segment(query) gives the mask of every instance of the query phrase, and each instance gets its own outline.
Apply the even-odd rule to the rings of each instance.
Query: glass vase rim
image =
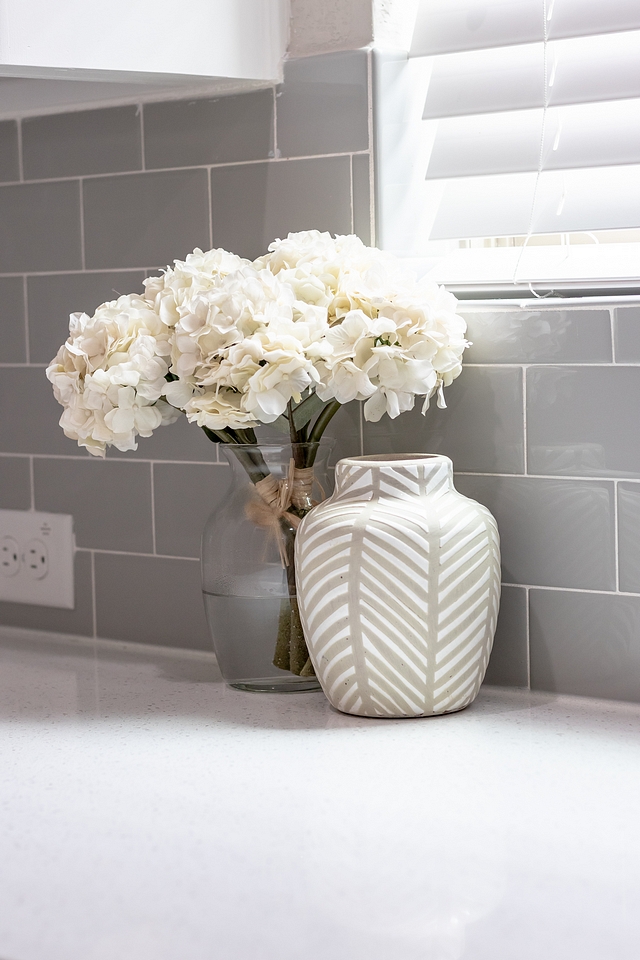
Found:
[[[221,442],[220,445],[225,450],[232,449],[238,449],[245,450],[250,449],[273,450],[277,450],[297,448],[320,447],[333,448],[336,442],[335,438],[326,438],[324,437],[316,441],[307,441],[293,442],[285,440],[279,443],[270,441],[266,442],[246,443],[227,443]]]

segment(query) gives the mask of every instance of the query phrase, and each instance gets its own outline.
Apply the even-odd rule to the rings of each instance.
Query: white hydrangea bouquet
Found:
[[[65,434],[94,455],[104,457],[108,445],[124,451],[137,449],[136,436],[145,437],[184,414],[214,441],[233,444],[279,532],[282,559],[292,572],[291,544],[296,524],[310,505],[300,492],[308,489],[315,447],[339,406],[355,400],[364,401],[364,419],[375,421],[411,410],[420,397],[424,414],[434,393],[440,406],[444,406],[443,389],[461,373],[467,324],[456,312],[456,298],[431,282],[416,279],[393,255],[364,245],[357,237],[306,231],[272,242],[268,253],[252,262],[220,249],[203,252],[198,249],[158,277],[147,279],[143,295],[127,295],[100,306],[92,317],[80,312],[71,316],[70,336],[46,371],[64,411],[59,422]],[[255,427],[269,423],[289,434],[295,455],[289,479],[276,481],[255,449],[243,452],[242,445],[256,445]],[[279,664],[300,673],[311,668],[307,660],[294,669],[286,652]],[[289,630],[290,638],[300,629],[298,620]]]

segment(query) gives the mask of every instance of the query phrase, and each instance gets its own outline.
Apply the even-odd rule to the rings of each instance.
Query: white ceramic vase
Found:
[[[377,717],[416,717],[460,711],[474,700],[484,677],[494,637],[500,597],[500,559],[497,526],[489,510],[454,490],[452,460],[440,455],[384,455],[343,459],[337,464],[335,493],[304,518],[296,536],[296,573],[300,611],[310,656],[325,694],[334,707],[348,714]]]

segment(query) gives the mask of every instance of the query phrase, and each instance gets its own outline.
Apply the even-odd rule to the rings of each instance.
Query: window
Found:
[[[378,53],[376,60],[376,118],[380,244],[401,254],[422,259],[434,278],[458,288],[478,291],[487,284],[506,293],[528,287],[584,292],[590,289],[620,291],[640,289],[640,3],[636,0],[420,0],[409,56]]]

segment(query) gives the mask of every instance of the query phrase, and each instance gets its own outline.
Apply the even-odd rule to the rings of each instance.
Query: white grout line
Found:
[[[150,267],[143,267],[99,268],[93,268],[87,271],[81,269],[75,270],[49,271],[29,271],[26,275],[20,272],[6,273],[0,273],[0,277],[44,277],[51,276],[56,277],[81,275],[86,272],[91,273],[103,274],[112,273],[138,273],[147,270],[154,270],[163,269],[156,266]]]
[[[25,353],[27,366],[30,364],[30,348],[29,325],[28,289],[27,276],[23,275],[23,298],[24,320],[25,346]]]
[[[86,268],[85,245],[84,207],[83,184],[82,178],[78,181],[79,187],[79,201],[80,223],[81,260],[82,270],[84,272]]]
[[[337,152],[286,157],[277,156],[251,160],[237,161],[231,161],[220,163],[155,168],[140,170],[113,171],[108,173],[83,174],[81,179],[87,180],[104,179],[132,176],[138,176],[169,172],[190,172],[190,171],[277,163],[292,163],[302,160],[314,160],[347,157],[351,155],[350,151]],[[43,184],[75,181],[81,178],[77,176],[61,176],[59,177],[30,179],[25,181],[8,181],[0,184],[0,190],[20,184]],[[368,149],[367,150],[353,151],[353,155],[367,155]]]
[[[621,479],[627,482],[640,482],[640,478],[629,477],[587,476],[582,476],[559,474],[534,474],[506,473],[488,473],[473,471],[463,471],[454,469],[454,474],[461,476],[488,477],[494,478],[544,480],[597,483],[602,482],[611,483]]]
[[[154,474],[154,466],[153,462],[149,462],[150,474],[151,507],[152,536],[153,554],[156,554],[156,528],[155,505]]]
[[[373,108],[373,51],[370,49],[367,54],[367,82],[368,88],[367,92],[368,100],[368,130],[369,152],[369,191],[370,213],[370,230],[371,244],[376,245],[375,193],[375,175],[374,156],[375,150],[374,139]]]
[[[195,562],[199,563],[201,558],[195,557],[176,555],[147,553],[135,551],[115,550],[110,550],[98,548],[77,547],[76,552],[96,554],[97,555],[103,555],[129,557],[135,557],[153,559],[165,559]]]
[[[531,690],[531,657],[530,653],[531,649],[530,640],[530,592],[529,588],[525,588],[525,632],[526,640],[527,662],[527,688]]]
[[[139,118],[139,123],[141,143],[141,168],[143,172],[146,171],[145,137],[144,118],[143,103],[137,103],[137,114]]]
[[[355,231],[354,220],[354,179],[353,156],[349,156],[350,185],[350,232],[352,235]]]
[[[276,88],[274,85],[273,90],[273,159],[279,159],[279,153],[277,131],[277,97]]]
[[[636,593],[628,591],[622,591],[598,589],[586,588],[550,586],[551,585],[520,584],[503,581],[502,585],[506,587],[518,587],[530,590],[538,590],[550,592],[574,593],[612,597],[619,596],[633,598],[640,598],[640,592]]]
[[[611,307],[609,311],[610,315],[610,328],[611,334],[612,356],[612,361],[615,365],[616,361],[616,347],[615,324],[614,316],[615,312],[615,308]]]
[[[523,366],[522,373],[522,392],[523,414],[523,452],[524,474],[528,475],[528,447],[527,424],[527,381],[526,370]]]
[[[108,457],[106,461],[100,458],[81,453],[72,455],[68,454],[49,454],[36,452],[32,454],[33,458],[48,460],[70,460],[95,463],[105,462],[114,463],[135,463],[142,464],[149,463],[175,465],[179,466],[186,465],[221,466],[225,468],[229,465],[225,462],[219,463],[215,460],[202,461],[161,459],[140,457],[123,458],[117,457]],[[0,457],[24,457],[30,455],[27,453],[0,451]]]
[[[33,512],[35,509],[35,491],[34,468],[34,458],[32,454],[29,458],[30,489],[30,508]]]
[[[95,551],[91,550],[90,552],[91,562],[91,575],[92,597],[92,621],[93,637],[97,638],[97,614],[96,591],[95,555]]]
[[[26,362],[24,363],[0,363],[0,369],[9,368],[41,369],[45,369],[49,365],[46,363],[36,363]]]
[[[19,178],[20,183],[24,181],[23,149],[22,128],[22,119],[17,119],[17,142],[18,156]]]
[[[614,554],[615,570],[616,592],[620,593],[619,556],[619,528],[618,505],[618,486],[619,480],[614,480],[614,493],[613,502],[614,508],[613,512],[614,534]]]
[[[207,170],[207,191],[208,213],[209,244],[210,248],[213,248],[213,223],[212,200],[212,179],[211,170]]]

